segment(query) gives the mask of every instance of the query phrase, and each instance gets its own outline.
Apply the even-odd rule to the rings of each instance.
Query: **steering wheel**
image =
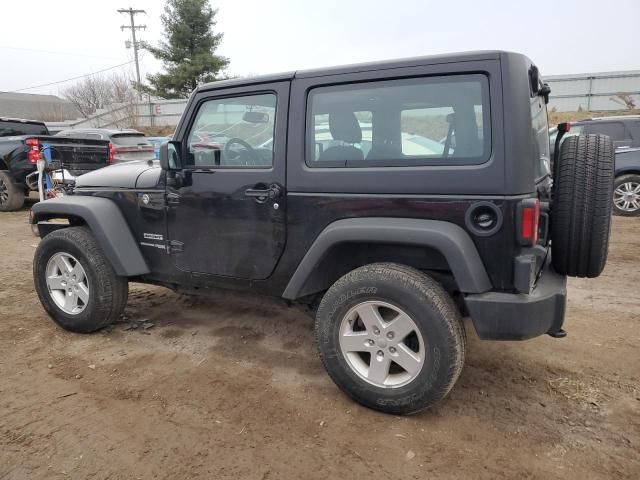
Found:
[[[257,152],[245,141],[237,137],[233,137],[227,141],[224,150],[225,158],[234,158],[239,156],[238,152],[234,151],[230,148],[231,145],[236,144],[240,145],[245,149],[252,161],[252,165],[258,165],[260,162],[260,158]],[[245,165],[249,165],[249,163],[245,161]],[[235,155],[232,157],[231,154]]]

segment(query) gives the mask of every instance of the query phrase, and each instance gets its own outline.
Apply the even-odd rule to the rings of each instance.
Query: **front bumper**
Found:
[[[479,294],[471,294],[465,297],[465,301],[478,336],[482,339],[491,340],[525,340],[547,333],[555,334],[561,330],[564,320],[566,301],[566,277],[558,274],[547,264],[544,269],[537,284],[530,294],[514,293],[490,292]]]

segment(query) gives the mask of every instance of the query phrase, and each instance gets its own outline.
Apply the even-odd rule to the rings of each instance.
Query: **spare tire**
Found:
[[[553,266],[558,273],[569,276],[594,278],[600,275],[606,263],[608,249],[611,220],[614,173],[614,152],[611,139],[604,135],[580,135],[566,138],[562,144],[558,161],[555,166],[553,201],[551,213],[551,239]]]

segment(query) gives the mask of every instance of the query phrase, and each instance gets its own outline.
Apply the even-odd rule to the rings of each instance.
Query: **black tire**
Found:
[[[466,345],[464,327],[459,313],[452,299],[440,285],[427,275],[410,267],[388,263],[379,263],[364,266],[350,272],[341,278],[327,291],[318,308],[315,327],[317,347],[326,370],[338,387],[354,400],[370,408],[392,414],[412,414],[428,408],[444,398],[454,385],[463,368]],[[398,307],[409,315],[419,330],[424,342],[424,362],[415,377],[405,384],[392,388],[374,385],[363,378],[351,367],[340,347],[340,329],[346,314],[363,302],[381,301]]]
[[[634,217],[635,216],[640,216],[640,189],[640,175],[636,174],[628,174],[617,177],[614,182],[613,207],[613,215]],[[622,194],[627,192],[630,188],[633,193],[634,191],[633,199],[638,206],[636,207],[632,201],[627,207],[624,202],[624,198]]]
[[[9,175],[8,172],[0,170],[0,211],[2,212],[15,211],[20,209],[24,205],[25,195],[22,187],[15,184]]]
[[[54,231],[43,238],[36,250],[33,265],[34,282],[37,293],[44,308],[52,319],[64,329],[75,332],[86,333],[95,331],[117,320],[125,309],[128,296],[128,279],[117,275],[99,246],[90,230],[85,227],[71,227]],[[57,252],[71,255],[80,263],[86,274],[89,291],[89,299],[82,311],[76,314],[65,313],[55,302],[47,286],[47,266],[49,261]]]
[[[611,221],[614,166],[614,152],[611,140],[607,135],[580,135],[566,138],[563,142],[554,180],[554,192],[551,219],[552,260],[556,271],[563,275],[594,278],[600,275],[606,263]]]

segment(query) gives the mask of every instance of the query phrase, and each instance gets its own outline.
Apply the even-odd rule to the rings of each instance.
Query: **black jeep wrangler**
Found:
[[[222,287],[275,296],[310,305],[316,312],[316,337],[320,356],[332,380],[353,399],[369,407],[391,413],[412,413],[430,406],[447,395],[464,367],[466,315],[481,339],[522,340],[545,334],[562,338],[567,276],[594,277],[601,273],[607,256],[613,181],[613,147],[608,136],[573,136],[563,142],[551,173],[546,105],[549,92],[531,61],[521,54],[493,51],[436,56],[215,82],[198,88],[192,95],[172,141],[162,147],[160,164],[141,162],[116,165],[79,177],[73,195],[36,204],[31,215],[42,237],[34,258],[35,287],[46,312],[64,329],[89,333],[117,320],[126,305],[129,281],[161,285],[193,294]],[[48,220],[66,218],[67,224]]]

